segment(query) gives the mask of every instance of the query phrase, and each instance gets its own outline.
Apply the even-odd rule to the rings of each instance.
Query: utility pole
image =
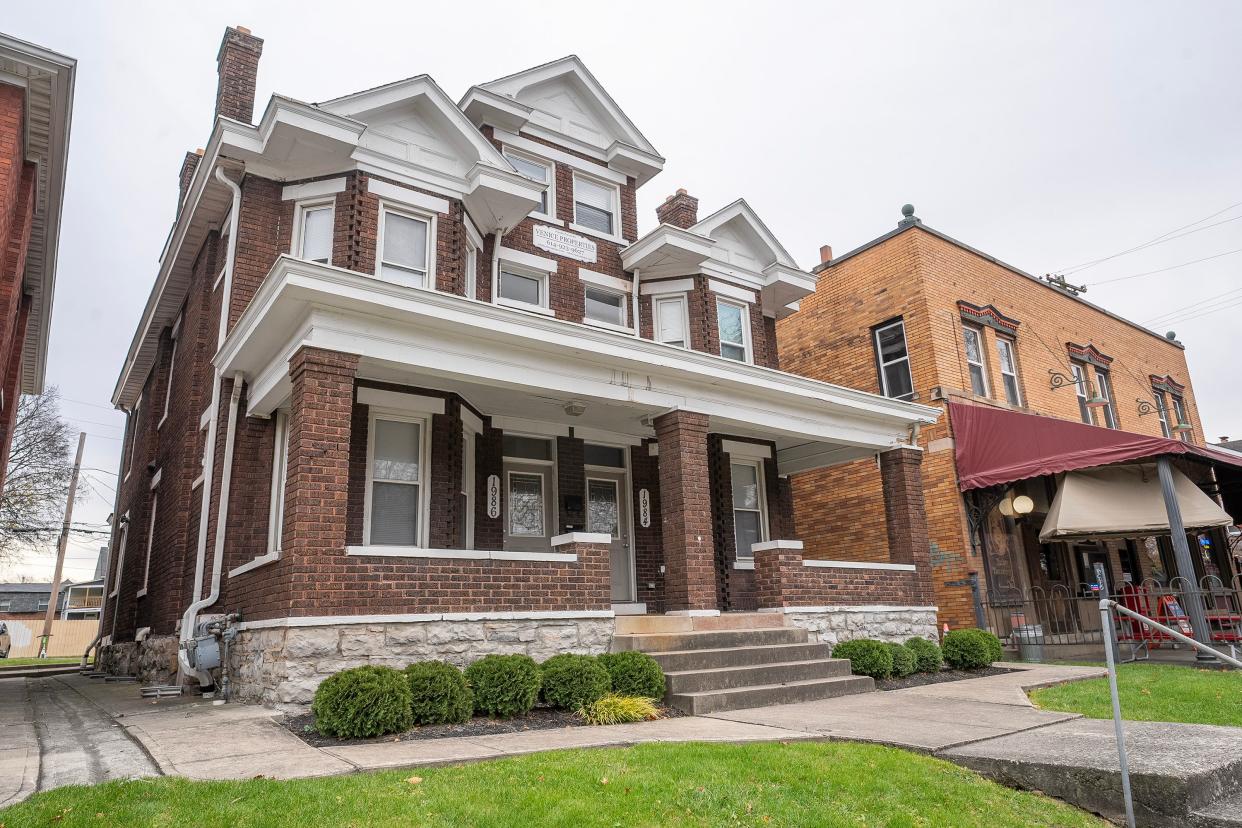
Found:
[[[71,474],[64,519],[58,542],[56,562],[49,601],[42,632],[39,657],[46,658],[54,619],[57,611],[59,593],[64,561],[66,556],[68,539],[70,530],[76,492],[86,436],[85,432],[80,432],[74,464]]]

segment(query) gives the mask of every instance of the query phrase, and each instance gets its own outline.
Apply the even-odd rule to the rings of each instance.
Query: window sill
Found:
[[[163,424],[168,420],[168,415],[166,412],[161,418],[157,424],[157,431],[162,428]]]
[[[578,556],[572,553],[536,552],[525,552],[494,550],[431,549],[417,547],[365,545],[363,546],[346,546],[346,555],[353,556],[398,557],[403,558],[540,562],[574,563],[578,561]]]
[[[280,560],[280,550],[276,550],[256,558],[229,571],[228,576],[232,578],[266,565]]]
[[[531,312],[551,317],[555,317],[555,312],[549,308],[542,306],[511,300],[498,296],[495,301],[496,304],[504,307]]]
[[[803,559],[803,567],[850,569],[898,571],[915,571],[915,566],[911,564],[878,563],[853,561],[841,561],[810,559]]]
[[[137,598],[141,598],[146,596],[148,591],[145,587],[139,590],[138,590],[135,597]]]
[[[755,570],[755,563],[753,559],[749,560],[740,559],[733,562],[733,569],[738,570]]]
[[[627,240],[620,236],[603,232],[574,222],[570,222],[567,227],[573,231],[619,245],[627,245]]]
[[[191,484],[191,490],[197,489],[204,481],[204,475],[200,474]]]

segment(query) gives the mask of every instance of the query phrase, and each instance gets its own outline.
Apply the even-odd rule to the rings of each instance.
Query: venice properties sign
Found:
[[[597,245],[589,239],[582,236],[544,225],[535,225],[533,231],[533,245],[541,249],[586,263],[593,263],[597,261]]]

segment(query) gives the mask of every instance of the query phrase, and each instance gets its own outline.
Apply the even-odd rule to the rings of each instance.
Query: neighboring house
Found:
[[[947,414],[920,434],[928,521],[940,618],[955,628],[985,622],[1004,629],[1011,615],[1020,622],[1024,601],[1050,595],[1085,598],[1094,594],[1094,563],[1105,562],[1113,593],[1127,583],[1168,585],[1178,574],[1168,536],[1041,543],[1038,536],[1057,490],[1057,474],[1081,467],[1167,455],[1179,455],[1178,467],[1216,494],[1213,475],[1236,477],[1236,458],[1203,445],[1203,433],[1183,347],[1171,333],[1165,337],[1110,313],[1070,291],[1023,272],[922,223],[908,204],[896,229],[840,257],[823,249],[816,294],[801,300],[799,312],[777,323],[782,369],[944,409]],[[876,559],[876,540],[885,534],[885,517],[877,501],[882,485],[873,463],[866,461],[794,476],[795,527],[809,557]],[[1222,529],[1192,538],[1197,580],[1216,575],[1226,587],[1235,576]],[[1031,514],[1007,517],[1000,511],[1023,495],[1031,497]],[[1015,468],[998,468],[997,456],[1006,454],[1023,462]],[[982,616],[990,605],[1005,617],[998,624]],[[1088,448],[1099,452],[1090,463],[1073,452]],[[978,596],[972,595],[971,578],[978,578]],[[1237,515],[1240,503],[1224,504]]]
[[[230,681],[239,698],[303,702],[340,653],[356,660],[444,656],[460,663],[488,652],[599,651],[608,646],[619,614],[712,615],[727,610],[889,605],[864,615],[875,626],[930,602],[918,451],[905,446],[912,430],[935,421],[936,410],[778,371],[774,323],[815,286],[750,206],[740,199],[700,219],[696,199],[680,191],[658,209],[659,226],[640,233],[635,195],[665,161],[576,56],[473,87],[456,104],[425,74],[314,105],[275,95],[251,126],[260,40],[241,28],[228,30],[221,46],[215,125],[206,149],[185,158],[175,223],[113,398],[128,414],[102,656],[111,669],[169,660],[137,652],[176,649],[204,619],[239,613]],[[802,567],[786,474],[878,455],[889,488],[881,503],[896,524],[884,567]],[[931,612],[914,632],[934,634]]]
[[[64,596],[60,604],[60,616],[62,620],[86,620],[99,618],[103,602],[104,586],[104,578],[98,578],[92,581],[75,584],[67,584],[62,587]]]
[[[0,619],[44,619],[51,597],[51,583],[8,583],[0,585]],[[58,604],[57,612],[61,614],[66,606],[67,592],[62,591]],[[70,586],[65,584],[64,590]]]
[[[19,395],[42,393],[55,282],[58,244],[73,96],[76,61],[0,33],[0,490],[8,461]]]

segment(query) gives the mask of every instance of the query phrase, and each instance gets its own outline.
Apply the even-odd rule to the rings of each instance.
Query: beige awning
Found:
[[[1114,466],[1067,472],[1062,479],[1040,534],[1040,541],[1133,537],[1168,534],[1170,530],[1160,483],[1155,464]],[[1231,525],[1234,521],[1221,507],[1180,471],[1172,469],[1174,484],[1184,525],[1188,530]]]

